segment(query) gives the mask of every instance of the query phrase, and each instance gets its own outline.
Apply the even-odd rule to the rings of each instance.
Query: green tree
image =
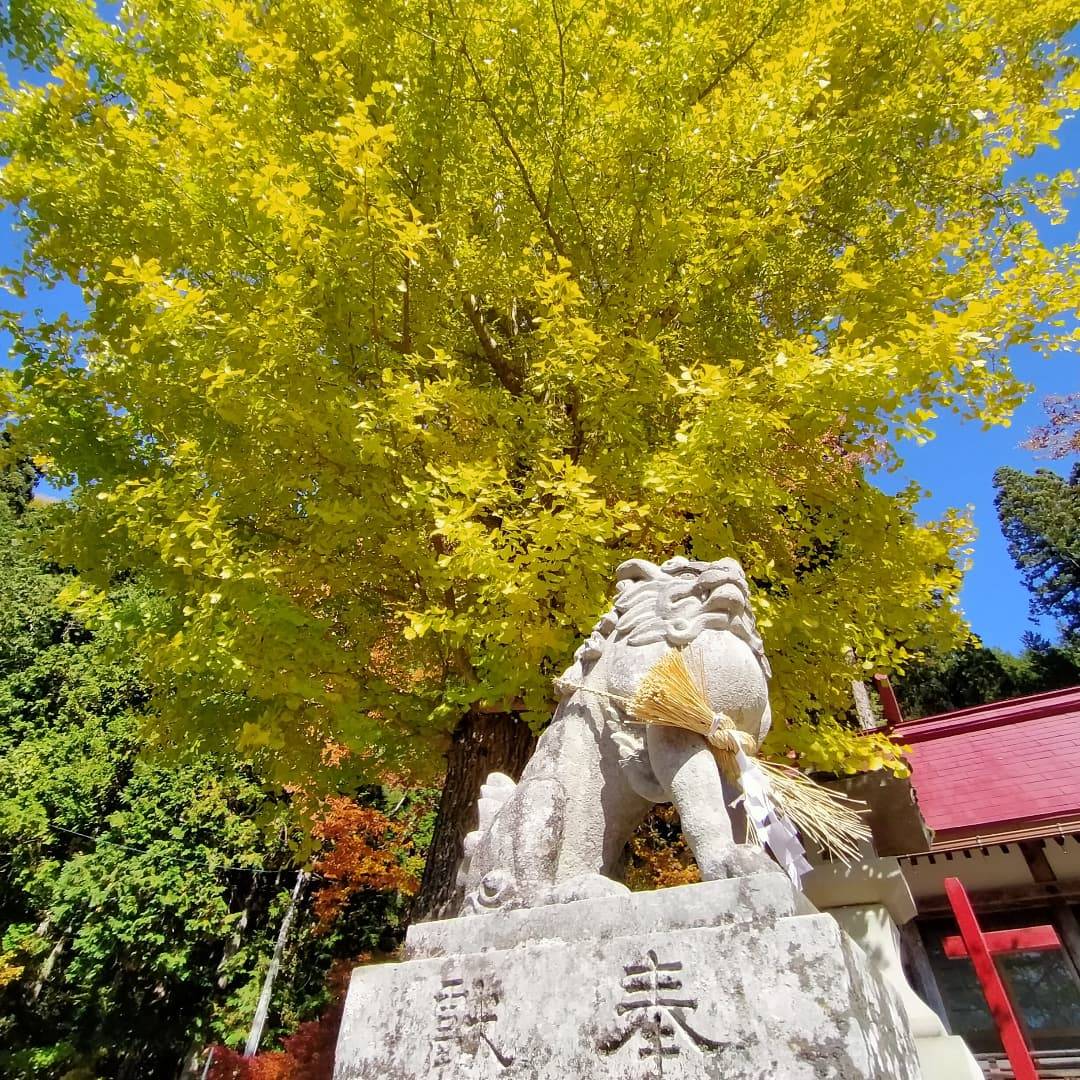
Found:
[[[1080,655],[1069,646],[1054,646],[1044,639],[1028,634],[1022,653],[1014,655],[1002,650],[986,648],[973,639],[960,648],[941,655],[929,656],[910,666],[894,684],[905,718],[911,719],[1021,696],[1059,689],[1080,683]]]
[[[211,755],[183,763],[142,757],[141,710],[147,699],[134,666],[113,660],[116,633],[104,622],[95,634],[52,601],[72,575],[41,563],[37,551],[46,518],[33,508],[18,516],[0,500],[0,873],[0,1075],[15,1078],[68,1076],[114,1078],[175,1075],[182,1061],[211,1041],[243,1045],[293,876],[290,869],[302,824],[295,800],[269,795],[242,760]],[[325,975],[335,958],[395,945],[405,904],[394,879],[377,880],[339,858],[315,884],[322,890],[342,874],[351,891],[319,926],[306,913],[285,957],[266,1045],[319,1012],[326,1003]],[[111,607],[150,600],[130,584],[110,599]]]
[[[22,514],[29,505],[33,497],[33,491],[37,478],[37,471],[27,458],[6,456],[0,458],[0,503],[4,503],[16,515]],[[0,451],[8,451],[11,445],[11,434],[5,430],[0,430]]]
[[[1006,357],[1020,343],[1051,350],[1070,334],[1054,319],[1078,300],[1073,248],[1045,248],[1035,218],[1061,215],[1065,177],[1019,180],[1014,163],[1046,143],[1077,100],[1080,76],[1062,41],[1076,17],[1075,0],[857,0],[615,4],[497,0],[359,5],[338,0],[133,0],[113,26],[96,19],[90,0],[23,4],[5,27],[21,54],[52,68],[47,85],[4,90],[1,196],[16,210],[27,248],[11,286],[68,279],[83,289],[85,318],[9,320],[22,366],[5,391],[20,446],[77,494],[56,550],[77,569],[86,618],[117,573],[133,571],[167,603],[121,612],[155,692],[160,728],[196,745],[273,751],[281,777],[317,773],[329,741],[344,741],[371,772],[435,770],[451,731],[460,787],[528,744],[510,709],[535,727],[549,715],[551,678],[608,602],[613,567],[630,554],[737,555],[757,585],[757,611],[774,663],[775,749],[795,747],[810,767],[838,769],[896,762],[887,744],[845,733],[852,655],[868,670],[893,670],[914,652],[956,640],[963,519],[917,524],[914,490],[888,498],[870,480],[873,469],[896,465],[899,440],[929,437],[940,409],[1001,423],[1022,396]],[[474,794],[452,792],[456,829]]]
[[[996,508],[1009,551],[1031,594],[1032,616],[1048,615],[1056,619],[1066,639],[1080,634],[1080,463],[1075,463],[1067,479],[1047,469],[1039,469],[1032,476],[1008,467],[999,468],[994,476]]]

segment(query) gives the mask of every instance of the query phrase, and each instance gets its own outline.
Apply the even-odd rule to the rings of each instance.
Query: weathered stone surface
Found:
[[[917,1040],[917,1045],[923,1080],[984,1080],[985,1075],[963,1039],[958,1036],[942,1036],[935,1038],[921,1038]]]
[[[692,1080],[918,1080],[917,1054],[898,992],[832,919],[817,912],[762,851],[738,843],[740,829],[727,810],[736,796],[702,735],[678,728],[634,723],[624,707],[653,665],[672,649],[691,648],[709,707],[755,743],[769,730],[768,665],[750,612],[747,579],[733,559],[698,564],[679,557],[661,566],[635,559],[619,566],[616,599],[556,686],[562,700],[519,784],[493,773],[481,790],[477,830],[466,838],[460,882],[467,894],[462,914],[482,915],[414,926],[407,937],[407,962],[354,970],[337,1049],[335,1080],[506,1078],[553,1080],[665,1077]],[[705,882],[636,896],[609,877],[633,829],[653,802],[672,800]]]
[[[507,949],[523,945],[557,941],[570,942],[647,934],[662,926],[669,931],[752,921],[759,926],[789,915],[815,913],[805,897],[794,889],[784,874],[774,872],[746,877],[711,881],[692,886],[614,896],[581,903],[496,911],[480,919],[453,919],[411,925],[406,940],[406,956],[411,959]]]
[[[819,909],[828,913],[866,954],[872,969],[895,989],[904,1008],[918,1050],[922,1080],[980,1080],[982,1073],[975,1059],[961,1038],[948,1035],[941,1020],[908,983],[901,961],[897,927],[915,917],[916,909],[897,859],[867,856],[850,865],[829,864],[817,867],[802,880],[807,895]]]
[[[839,861],[818,863],[801,881],[801,886],[808,899],[820,910],[867,904],[884,904],[894,922],[901,926],[916,916],[916,906],[897,859],[879,857],[868,853],[848,866]]]
[[[945,1036],[946,1032],[940,1019],[916,993],[907,980],[903,970],[899,949],[898,933],[886,906],[882,904],[866,904],[834,908],[827,912],[866,954],[873,969],[895,988],[904,1007],[913,1034],[916,1038]]]
[[[430,925],[410,942],[412,952],[446,953],[396,964],[362,967],[354,971],[338,1046],[335,1080],[514,1078],[522,1080],[587,1080],[665,1077],[690,1080],[918,1080],[916,1051],[896,992],[871,971],[867,958],[827,915],[790,913],[804,908],[780,874],[736,882],[719,882]],[[503,947],[484,948],[488,930]],[[514,944],[513,930],[524,930],[523,944]]]

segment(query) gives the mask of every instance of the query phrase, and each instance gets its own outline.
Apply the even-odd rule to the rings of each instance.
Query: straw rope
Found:
[[[672,650],[652,667],[627,705],[632,716],[641,723],[666,725],[696,732],[706,738],[724,774],[734,779],[740,775],[735,756],[740,750],[748,756],[755,756],[759,748],[756,738],[738,728],[728,715],[710,710],[705,690],[706,682],[700,654]],[[859,846],[872,836],[861,815],[868,812],[864,803],[819,785],[795,768],[761,759],[758,763],[768,778],[770,792],[777,809],[804,835],[846,862],[860,856]],[[752,822],[748,820],[748,841],[758,842]]]

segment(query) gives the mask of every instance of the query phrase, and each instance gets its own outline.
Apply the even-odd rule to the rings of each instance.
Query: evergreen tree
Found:
[[[11,433],[5,430],[0,430],[0,504],[5,504],[15,516],[21,515],[29,505],[33,497],[33,490],[39,476],[32,462],[26,457],[10,457]]]
[[[1068,639],[1080,633],[1080,462],[1076,462],[1067,479],[1047,469],[1039,469],[1032,476],[1008,467],[999,468],[993,477],[997,492],[995,504],[1010,553],[1031,593],[1032,615],[1048,615],[1056,619],[1063,635]]]
[[[1080,684],[1080,653],[1066,646],[1054,646],[1044,639],[1027,634],[1023,651],[1018,655],[985,647],[973,640],[956,650],[928,657],[911,666],[893,683],[906,720]]]

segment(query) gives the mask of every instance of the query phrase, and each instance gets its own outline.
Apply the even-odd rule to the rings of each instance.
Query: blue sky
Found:
[[[984,432],[979,423],[963,422],[953,415],[942,416],[935,422],[936,438],[920,446],[908,441],[901,448],[906,464],[897,475],[879,479],[880,486],[893,492],[912,480],[931,493],[918,505],[921,518],[936,518],[948,507],[970,507],[978,533],[971,566],[962,590],[962,607],[972,627],[986,644],[1016,651],[1023,633],[1034,629],[1053,639],[1057,634],[1052,620],[1030,621],[1029,597],[1009,556],[994,507],[993,473],[999,466],[1010,465],[1028,473],[1041,466],[1066,475],[1071,463],[1044,460],[1018,445],[1047,418],[1041,403],[1046,396],[1080,391],[1080,362],[1074,354],[1062,352],[1047,361],[1028,350],[1016,350],[1009,355],[1016,376],[1033,387],[1032,393],[1014,415],[1009,428],[996,427]],[[1059,128],[1060,149],[1044,148],[1016,168],[1017,174],[1051,173],[1069,168],[1080,171],[1080,116],[1072,116]],[[1054,245],[1077,240],[1080,200],[1073,197],[1070,218],[1060,226],[1043,228],[1044,241]]]
[[[1011,426],[984,431],[978,423],[964,423],[950,414],[938,418],[935,438],[922,446],[907,441],[901,448],[906,464],[897,474],[877,479],[882,487],[893,492],[913,480],[929,493],[918,506],[921,518],[936,518],[948,507],[970,507],[978,533],[972,563],[962,592],[962,606],[972,627],[987,644],[1016,651],[1024,631],[1037,628],[1053,638],[1054,625],[1045,619],[1038,625],[1028,619],[1028,595],[1007,552],[994,509],[992,475],[1000,465],[1011,465],[1025,471],[1044,466],[1065,473],[1069,464],[1043,461],[1018,445],[1043,419],[1042,398],[1080,390],[1080,368],[1074,355],[1063,353],[1048,361],[1022,349],[1009,357],[1018,376],[1033,387],[1032,394],[1014,416]],[[1080,117],[1071,117],[1059,131],[1061,146],[1056,150],[1045,148],[1017,168],[1018,173],[1050,173],[1067,168],[1080,170]],[[70,285],[43,295],[28,297],[26,307],[40,306],[51,316],[67,307],[73,312],[81,308],[80,294]],[[0,211],[0,263],[11,265],[17,260],[19,242],[9,210]],[[1074,199],[1073,216],[1065,224],[1046,229],[1046,240],[1055,244],[1077,239],[1078,208]],[[13,82],[24,74],[4,56],[4,68]],[[6,336],[0,333],[0,365],[8,366]]]
[[[1056,635],[1053,620],[1029,621],[1028,610],[1029,593],[1022,584],[1006,548],[994,507],[993,473],[1000,465],[1010,465],[1029,473],[1039,466],[1066,474],[1070,463],[1041,460],[1017,444],[1046,419],[1040,402],[1044,396],[1080,390],[1080,373],[1075,356],[1059,354],[1055,360],[1045,361],[1025,351],[1011,355],[1016,374],[1036,388],[1024,405],[1015,413],[1011,427],[982,431],[978,424],[962,423],[950,415],[939,420],[935,439],[919,447],[908,442],[903,449],[907,462],[899,474],[880,483],[890,492],[913,480],[932,493],[918,505],[921,518],[937,518],[946,508],[970,506],[978,533],[969,571],[962,592],[962,607],[974,631],[989,645],[1016,651],[1023,633],[1034,629],[1053,639]]]

